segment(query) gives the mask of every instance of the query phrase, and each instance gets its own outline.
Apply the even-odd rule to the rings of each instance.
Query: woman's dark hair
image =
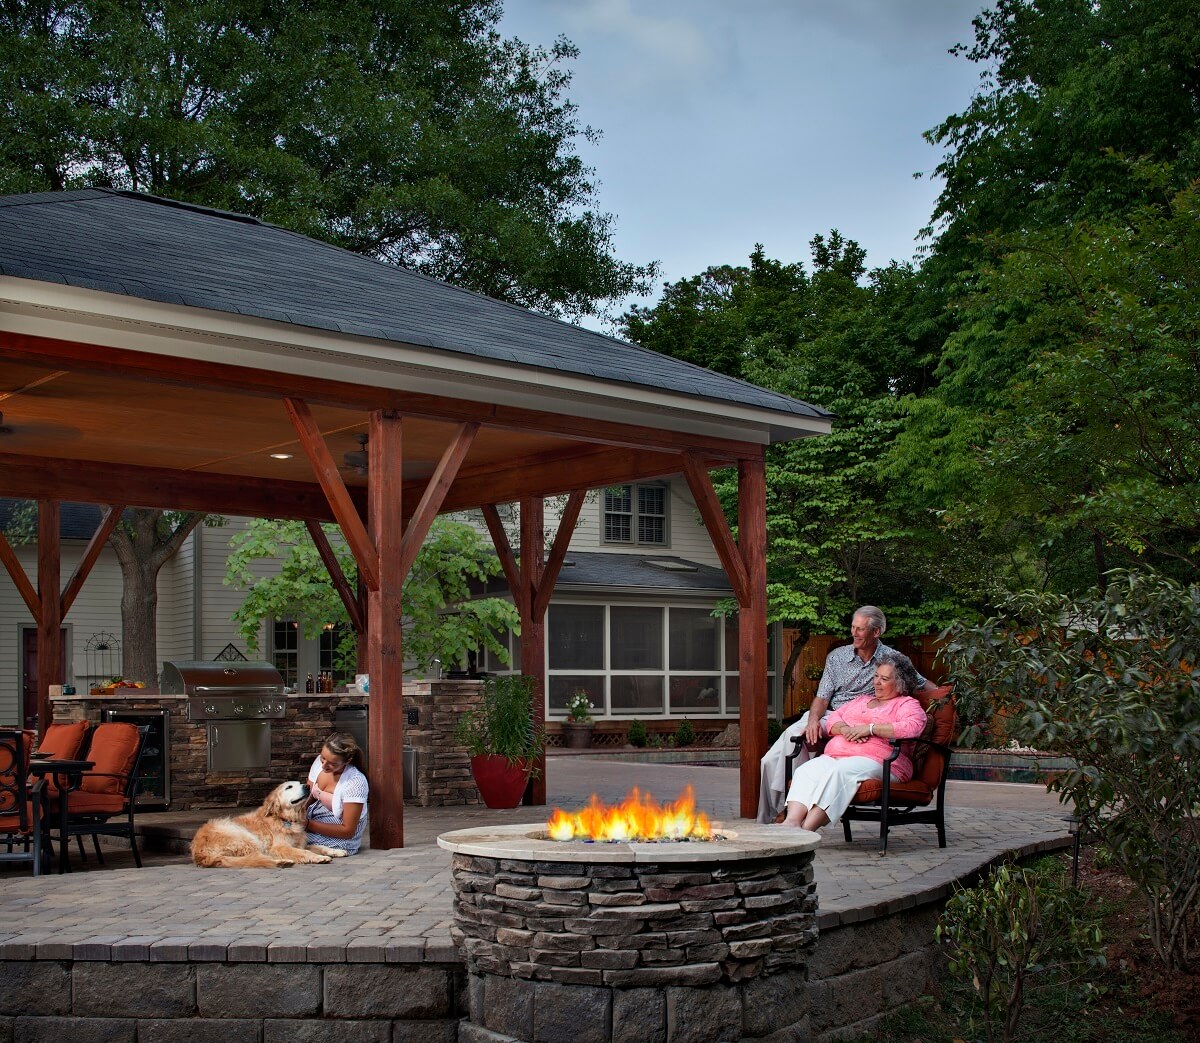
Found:
[[[896,680],[904,695],[913,696],[921,686],[920,678],[913,664],[909,658],[901,653],[892,651],[881,658],[881,662],[894,666]]]
[[[333,732],[325,739],[322,745],[322,749],[328,749],[330,753],[343,759],[346,763],[361,768],[362,756],[362,751],[353,735],[346,732]]]

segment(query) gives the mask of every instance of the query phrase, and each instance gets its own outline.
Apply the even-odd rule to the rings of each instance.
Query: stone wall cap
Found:
[[[737,861],[791,855],[812,851],[821,844],[818,833],[776,825],[740,824],[737,830],[723,830],[722,839],[710,841],[664,842],[608,842],[556,841],[545,839],[545,823],[474,827],[441,834],[437,839],[439,846],[451,852],[479,857],[551,862],[629,864]]]

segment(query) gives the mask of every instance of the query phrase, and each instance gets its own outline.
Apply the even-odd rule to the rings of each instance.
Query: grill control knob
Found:
[[[204,706],[204,713],[211,715],[215,715],[217,711],[216,705],[212,703],[205,703]]]
[[[245,708],[244,704],[240,703],[235,703],[233,707],[233,712],[237,715],[243,715],[245,712]]]

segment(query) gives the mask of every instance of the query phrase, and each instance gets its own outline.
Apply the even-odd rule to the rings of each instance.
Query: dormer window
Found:
[[[604,490],[604,509],[603,524],[604,542],[612,544],[647,545],[667,546],[667,520],[668,486],[660,484],[612,486]]]

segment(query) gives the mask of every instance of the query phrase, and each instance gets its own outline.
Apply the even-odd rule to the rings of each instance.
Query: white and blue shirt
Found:
[[[369,789],[367,777],[356,767],[348,765],[338,778],[332,793],[332,808],[327,808],[317,800],[312,801],[308,810],[308,817],[317,822],[342,825],[345,803],[358,803],[364,805],[355,833],[350,839],[334,838],[309,832],[305,833],[308,843],[345,851],[349,854],[357,853],[361,846],[361,839],[367,824],[368,812],[367,806]],[[321,770],[321,759],[319,754],[315,759],[308,775],[309,786],[314,785]]]

